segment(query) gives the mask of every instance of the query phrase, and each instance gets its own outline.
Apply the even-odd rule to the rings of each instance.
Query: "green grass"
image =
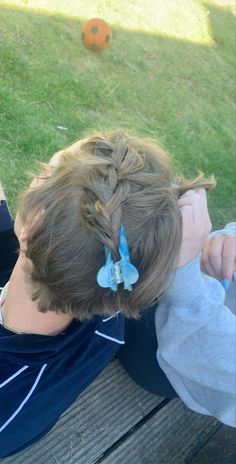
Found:
[[[234,158],[235,143],[234,136],[235,115],[234,110],[234,21],[233,0],[152,0],[129,2],[122,0],[75,0],[68,2],[60,0],[11,0],[0,2],[0,176],[14,214],[17,193],[29,183],[27,172],[35,169],[37,159],[46,162],[53,153],[78,139],[90,130],[114,129],[118,127],[127,128],[141,135],[158,138],[178,163],[186,175],[194,176],[199,168],[207,174],[214,174],[219,184],[209,198],[210,210],[214,226],[220,226],[233,218],[235,169]],[[112,26],[113,41],[109,48],[100,54],[95,54],[84,48],[81,39],[81,29],[85,20],[97,16],[104,18]],[[68,128],[67,132],[56,129],[60,124]]]

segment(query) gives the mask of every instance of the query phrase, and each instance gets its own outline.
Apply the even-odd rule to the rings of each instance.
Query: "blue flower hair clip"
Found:
[[[105,247],[105,251],[106,261],[104,266],[98,271],[97,276],[97,281],[100,286],[104,288],[109,288],[114,291],[117,291],[117,287],[120,283],[124,283],[124,289],[127,290],[132,291],[132,284],[136,283],[139,278],[139,273],[136,267],[130,263],[130,259],[128,245],[125,233],[125,229],[122,223],[120,231],[120,240],[118,249],[120,256],[120,261],[114,263],[111,253],[107,247]]]

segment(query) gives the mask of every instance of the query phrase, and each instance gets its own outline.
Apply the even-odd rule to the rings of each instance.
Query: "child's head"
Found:
[[[210,188],[214,183],[200,176],[193,181],[188,182],[184,179],[176,179],[169,158],[158,144],[131,137],[119,132],[106,135],[93,136],[64,150],[56,167],[45,166],[46,180],[36,188],[28,191],[22,199],[20,210],[20,216],[23,223],[29,226],[26,255],[31,261],[33,265],[28,271],[32,287],[32,299],[37,300],[39,311],[54,311],[70,313],[80,321],[98,314],[112,314],[121,309],[127,317],[136,317],[140,311],[153,304],[168,286],[180,247],[182,231],[181,217],[177,203],[178,196],[189,188],[200,187]],[[104,246],[108,247],[115,261],[120,260],[117,251],[121,223],[124,224],[129,248],[131,261],[139,271],[140,277],[131,292],[124,290],[123,284],[119,285],[117,292],[99,286],[96,279],[97,272],[105,263]]]

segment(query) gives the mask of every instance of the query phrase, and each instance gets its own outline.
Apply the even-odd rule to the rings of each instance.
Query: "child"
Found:
[[[17,243],[5,202],[0,208],[0,272],[3,289],[1,296],[0,359],[0,458],[16,453],[40,438],[52,428],[61,414],[102,370],[124,340],[123,326],[124,316],[137,318],[141,310],[154,304],[168,287],[180,247],[182,230],[181,216],[177,200],[179,196],[191,188],[212,188],[215,181],[206,179],[201,175],[193,181],[187,181],[183,178],[177,179],[168,157],[158,144],[146,142],[117,132],[109,135],[95,136],[77,143],[54,156],[49,165],[42,165],[43,171],[22,197],[15,224],[15,232],[20,244],[18,260],[16,254]]]
[[[218,278],[224,278],[222,282],[200,273],[200,261],[199,254],[202,250],[208,229],[209,218],[204,191],[187,191],[178,202],[183,217],[183,234],[177,267],[170,286],[159,302],[158,307],[151,310],[139,321],[127,321],[126,334],[126,345],[119,355],[121,361],[132,377],[145,388],[154,393],[171,397],[179,395],[188,407],[197,412],[215,417],[225,424],[236,427],[236,382],[235,355],[236,341],[235,306],[235,287],[232,281],[235,268],[235,223],[228,224],[223,230],[211,234],[203,253],[203,268]]]

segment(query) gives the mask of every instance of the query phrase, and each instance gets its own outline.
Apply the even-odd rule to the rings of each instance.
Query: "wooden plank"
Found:
[[[236,429],[229,427],[224,425],[215,433],[198,454],[191,460],[191,464],[236,464]]]
[[[80,395],[78,399],[63,415],[55,427],[41,440],[17,455],[2,460],[3,464],[92,464],[113,444],[159,404],[163,401],[163,398],[151,394],[139,387],[127,374],[117,360],[110,363],[105,370],[87,390]]]
[[[128,464],[132,463],[139,464],[186,464],[192,456],[196,454],[196,450],[200,449],[220,426],[219,422],[212,418],[195,413],[185,407],[181,400],[174,399],[140,426],[135,429],[125,441],[121,442],[105,454],[102,459],[98,460],[96,464]]]

